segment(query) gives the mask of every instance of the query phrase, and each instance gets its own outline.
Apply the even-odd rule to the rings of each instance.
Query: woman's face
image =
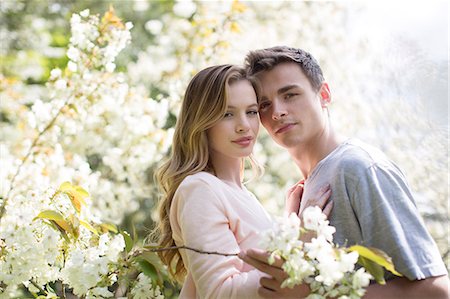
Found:
[[[252,152],[257,136],[259,129],[258,107],[256,94],[250,82],[246,80],[241,80],[231,84],[228,89],[227,109],[222,119],[207,131],[211,157],[232,158],[241,158],[249,156]]]

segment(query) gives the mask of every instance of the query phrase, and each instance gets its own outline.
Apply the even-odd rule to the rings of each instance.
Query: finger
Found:
[[[307,198],[302,200],[305,201],[304,207],[303,207],[301,212],[308,207],[314,206],[318,206],[322,209],[324,208],[330,198],[331,194],[331,190],[329,185],[327,185],[319,189],[315,195],[311,198]]]
[[[326,191],[318,197],[317,204],[322,210],[323,210],[326,205],[327,205],[330,200],[331,193],[331,189],[329,189]]]
[[[263,276],[260,280],[260,284],[264,287],[271,290],[277,291],[281,289],[281,284],[284,280],[285,279],[281,280],[281,281],[274,278],[264,277]]]
[[[300,199],[302,195],[303,191],[303,185],[296,185],[294,189],[293,187],[291,194],[290,192],[290,197],[295,197]]]
[[[263,298],[277,298],[275,291],[262,287],[259,287],[258,290],[258,295],[262,297]]]
[[[278,267],[269,265],[267,262],[260,261],[252,258],[246,255],[244,256],[240,256],[243,261],[252,266],[260,271],[265,273],[273,277],[278,280],[284,280],[286,275],[284,271]]]
[[[255,248],[251,248],[247,250],[246,255],[259,261],[268,264],[269,258],[271,255],[271,253],[267,251],[261,249]],[[281,268],[284,263],[284,260],[280,257],[276,255],[274,257],[274,261],[270,266],[274,267]]]
[[[329,200],[323,210],[323,212],[327,217],[328,219],[331,214],[333,206],[333,201],[331,200]]]
[[[268,263],[268,260],[270,256],[270,252],[268,252],[268,251],[256,248],[249,248],[245,253],[243,252],[240,253],[240,255],[243,254],[248,257],[255,260],[266,263]]]
[[[304,180],[303,179],[299,181],[288,189],[287,194],[288,197],[293,191],[299,187],[301,187],[303,189],[304,184]]]
[[[303,191],[303,187],[301,186],[296,186],[296,187],[286,199],[285,207],[285,211],[288,215],[293,212],[297,214],[299,210]]]

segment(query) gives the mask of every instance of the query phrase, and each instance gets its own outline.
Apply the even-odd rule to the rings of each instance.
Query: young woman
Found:
[[[187,88],[175,130],[170,159],[162,165],[157,174],[157,178],[162,194],[159,211],[160,221],[159,225],[160,243],[161,247],[185,246],[207,251],[235,254],[252,247],[259,247],[258,232],[271,228],[271,221],[267,213],[252,193],[247,190],[243,184],[244,158],[249,158],[251,165],[257,174],[260,170],[252,155],[259,128],[258,106],[255,90],[242,68],[231,65],[219,65],[204,69],[194,76]],[[160,252],[160,257],[169,268],[173,276],[184,283],[179,298],[258,298],[257,290],[262,273],[246,264],[236,256],[207,255],[184,249]]]

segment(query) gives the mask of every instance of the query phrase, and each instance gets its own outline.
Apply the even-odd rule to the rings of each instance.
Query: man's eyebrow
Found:
[[[280,94],[284,93],[294,88],[300,88],[299,86],[295,84],[290,84],[292,85],[288,85],[283,87],[279,89],[278,89],[277,93]]]
[[[299,85],[295,84],[291,84],[284,86],[277,90],[277,94],[282,94],[292,89],[297,88],[301,89],[301,87]],[[267,99],[267,97],[263,95],[258,98],[258,102],[262,101]]]

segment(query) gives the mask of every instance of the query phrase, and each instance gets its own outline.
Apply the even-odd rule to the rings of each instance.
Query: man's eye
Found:
[[[264,102],[259,105],[259,110],[263,110],[267,108],[270,104],[268,102]]]
[[[287,100],[292,98],[296,96],[297,95],[299,94],[295,93],[287,93],[289,94],[285,94],[284,98]]]

